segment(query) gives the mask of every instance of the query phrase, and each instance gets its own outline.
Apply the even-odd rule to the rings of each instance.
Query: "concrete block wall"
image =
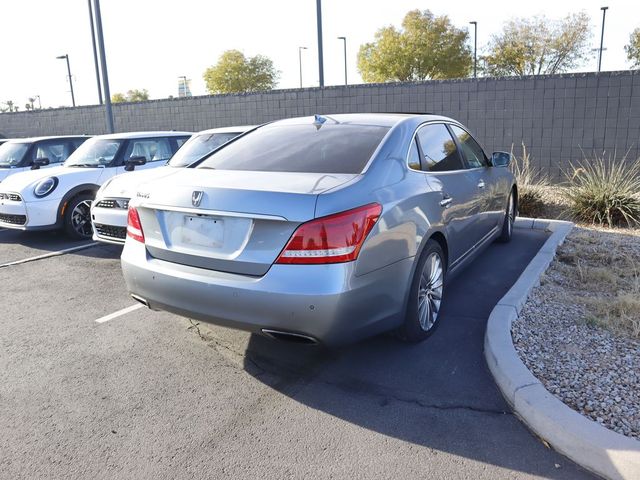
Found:
[[[518,155],[523,141],[531,154],[533,163],[558,182],[572,161],[604,151],[621,158],[626,152],[631,160],[640,157],[640,70],[632,71],[556,75],[550,76],[467,79],[408,83],[368,84],[337,87],[283,90],[247,94],[219,95],[118,104],[113,107],[116,132],[164,129],[196,131],[214,127],[258,123],[301,115],[359,112],[431,112],[456,118],[471,129],[489,151],[513,149]],[[82,133],[99,134],[107,132],[103,106],[82,107],[0,114],[0,135],[8,137]]]

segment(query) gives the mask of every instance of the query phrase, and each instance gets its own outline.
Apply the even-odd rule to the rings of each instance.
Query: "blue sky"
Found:
[[[235,0],[231,2],[196,0],[101,0],[111,91],[122,92],[134,88],[147,88],[154,99],[177,94],[179,76],[186,75],[192,82],[193,94],[206,94],[202,72],[213,64],[224,50],[236,48],[248,55],[262,54],[270,57],[281,72],[279,88],[294,88],[298,86],[298,46],[309,47],[303,54],[303,78],[305,86],[317,85],[318,78],[315,0]],[[389,24],[399,25],[406,11],[429,8],[437,14],[447,14],[458,27],[467,28],[470,20],[477,20],[479,50],[486,44],[491,33],[499,31],[504,21],[514,16],[523,17],[542,14],[554,19],[583,9],[590,15],[593,29],[592,48],[598,47],[601,22],[601,6],[608,5],[603,70],[629,69],[623,49],[632,30],[640,25],[640,2],[617,0],[602,1],[582,0],[519,2],[515,1],[479,1],[434,2],[407,0],[382,1],[374,0],[323,0],[325,85],[341,84],[343,80],[343,51],[338,36],[347,36],[349,81],[354,84],[361,81],[356,69],[356,57],[359,45],[372,40],[376,29]],[[23,109],[29,96],[40,95],[44,107],[70,105],[65,61],[55,59],[57,55],[69,54],[78,104],[96,104],[97,96],[89,27],[87,0],[21,0],[3,3],[0,42],[3,47],[3,73],[0,77],[0,102],[12,100]],[[577,71],[593,71],[596,67],[595,53],[593,58]]]

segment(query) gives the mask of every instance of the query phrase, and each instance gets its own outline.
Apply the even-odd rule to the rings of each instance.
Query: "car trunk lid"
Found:
[[[231,171],[198,169],[186,169],[176,174],[143,187],[137,194],[145,198],[138,207],[147,250],[152,257],[168,261],[213,270],[255,276],[265,275],[297,227],[302,223],[314,218],[317,195],[352,180],[357,174],[338,174]]]

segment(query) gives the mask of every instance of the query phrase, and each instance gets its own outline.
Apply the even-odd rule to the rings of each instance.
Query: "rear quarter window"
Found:
[[[273,125],[260,128],[240,138],[214,153],[197,167],[228,170],[244,170],[274,172],[326,173],[361,173],[370,158],[388,131],[389,127],[345,124],[325,124],[320,126],[310,125]]]

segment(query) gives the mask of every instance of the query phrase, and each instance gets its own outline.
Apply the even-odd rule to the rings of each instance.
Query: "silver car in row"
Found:
[[[406,341],[423,341],[438,325],[440,307],[449,276],[463,267],[492,240],[509,241],[517,205],[517,185],[507,166],[511,155],[497,151],[490,158],[464,126],[449,118],[431,115],[385,114],[346,114],[297,118],[270,123],[228,143],[195,167],[146,185],[138,191],[129,208],[127,238],[122,256],[122,269],[131,296],[153,309],[164,310],[207,322],[242,329],[280,339],[334,346],[393,329]]]

